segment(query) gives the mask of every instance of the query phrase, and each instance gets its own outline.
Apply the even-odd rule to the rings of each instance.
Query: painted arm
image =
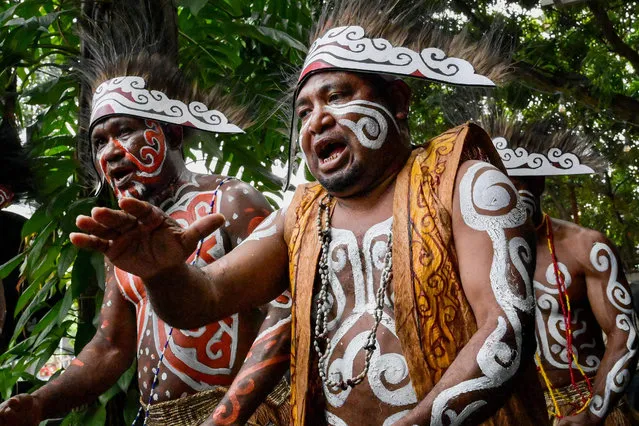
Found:
[[[204,424],[209,425],[244,425],[281,379],[289,365],[290,353],[291,294],[287,291],[262,308],[267,312],[257,337],[250,349],[242,367],[216,410]],[[283,226],[283,211],[274,212],[264,220],[264,216],[272,210],[265,198],[257,191],[245,183],[238,181],[230,185],[223,198],[228,201],[221,204],[221,211],[228,219],[223,230],[234,247],[241,242],[252,244],[262,239],[274,237],[278,226]]]
[[[283,226],[278,226],[273,237],[243,244],[217,261],[201,269],[187,265],[185,261],[195,249],[199,240],[208,235],[225,223],[226,219],[220,214],[207,215],[184,229],[160,209],[148,203],[131,198],[124,198],[119,201],[120,210],[93,208],[91,217],[79,216],[76,223],[84,233],[71,233],[71,241],[78,247],[101,251],[118,267],[142,278],[155,312],[170,325],[182,329],[197,328],[224,318],[241,311],[264,305],[288,288],[288,253],[283,234]]]
[[[615,406],[629,384],[637,363],[637,351],[638,343],[631,292],[614,245],[598,232],[590,231],[590,237],[586,243],[588,258],[581,259],[585,269],[588,298],[595,317],[607,337],[606,351],[593,382],[593,396],[588,409],[579,414],[562,419],[558,425],[595,425],[602,424],[609,413]]]
[[[75,407],[92,402],[101,394],[111,387],[132,363],[135,354],[136,336],[135,314],[120,293],[115,282],[112,266],[107,265],[107,280],[104,299],[99,321],[100,325],[94,337],[84,348],[62,375],[29,395],[25,394],[18,395],[4,402],[0,407],[0,425],[38,425],[41,420],[64,415]]]
[[[534,298],[531,286],[531,279],[535,263],[534,236],[526,224],[525,208],[509,179],[492,165],[475,161],[467,161],[459,168],[453,204],[453,235],[458,258],[460,276],[464,292],[476,318],[478,330],[460,352],[441,379],[411,413],[400,421],[402,425],[424,424],[441,425],[477,424],[495,412],[507,398],[514,378],[519,370],[522,360],[532,357],[534,346],[527,341],[534,341]]]
[[[208,425],[244,425],[279,382],[289,367],[291,336],[291,294],[287,291],[268,305],[267,316],[260,329],[259,333],[246,358],[243,365],[228,391],[210,418],[203,424]]]

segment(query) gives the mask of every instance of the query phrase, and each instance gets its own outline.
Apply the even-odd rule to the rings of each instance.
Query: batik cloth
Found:
[[[393,277],[396,329],[418,400],[424,399],[477,329],[475,318],[461,286],[452,232],[452,209],[454,185],[459,165],[466,159],[477,159],[490,162],[504,170],[488,134],[475,124],[466,124],[449,130],[415,150],[397,177],[393,208]],[[319,202],[327,192],[318,184],[309,184],[299,187],[287,212],[285,234],[289,252],[289,271],[293,299],[291,373],[292,377],[291,398],[293,421],[295,425],[315,424],[315,420],[325,416],[316,402],[324,400],[312,350],[313,331],[311,318],[313,290],[321,244],[318,239],[316,222]],[[542,391],[537,379],[533,361],[532,357],[522,361],[522,374],[515,384],[514,393],[485,425],[542,425],[548,423]]]
[[[150,405],[148,422],[148,426],[198,426],[209,418],[226,393],[228,388],[219,386],[212,389],[196,393],[185,397]],[[287,381],[282,379],[275,388],[258,408],[246,424],[250,426],[265,426],[269,425],[286,426],[290,424],[290,407],[289,402],[290,390]],[[144,410],[147,404],[142,403]]]

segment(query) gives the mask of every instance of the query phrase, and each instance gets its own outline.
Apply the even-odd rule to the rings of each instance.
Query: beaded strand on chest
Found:
[[[320,202],[318,210],[317,227],[321,245],[321,253],[318,266],[321,284],[317,302],[317,310],[313,345],[319,357],[318,361],[319,373],[323,383],[329,388],[345,390],[349,387],[354,387],[363,381],[367,376],[373,354],[376,348],[376,333],[383,316],[383,310],[386,292],[392,278],[392,233],[390,233],[379,287],[376,293],[376,304],[374,314],[375,322],[371,329],[363,348],[366,352],[364,369],[355,377],[344,380],[336,381],[328,378],[328,359],[331,353],[331,342],[328,336],[328,316],[330,309],[328,290],[329,284],[329,252],[331,240],[330,211],[329,205],[332,199],[331,195],[326,195]]]

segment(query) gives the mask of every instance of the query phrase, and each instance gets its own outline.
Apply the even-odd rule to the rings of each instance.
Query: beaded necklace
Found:
[[[320,239],[322,245],[320,258],[318,266],[321,282],[321,286],[317,301],[317,308],[315,330],[314,347],[319,357],[318,362],[319,373],[323,383],[329,388],[345,390],[349,387],[353,388],[364,380],[369,370],[372,356],[376,348],[376,333],[382,318],[385,295],[392,278],[392,232],[389,236],[382,274],[380,280],[380,285],[376,294],[376,305],[374,313],[375,321],[367,338],[366,343],[363,348],[366,352],[365,365],[363,370],[356,376],[346,380],[335,381],[328,378],[328,358],[331,352],[331,342],[328,336],[328,323],[327,318],[331,307],[328,300],[329,270],[328,254],[331,240],[330,211],[331,195],[325,195],[319,203],[317,226]],[[324,215],[324,225],[322,225],[322,215]],[[322,344],[325,349],[321,349]]]
[[[167,337],[167,339],[163,347],[156,367],[152,369],[154,375],[151,387],[148,401],[145,408],[141,406],[131,426],[135,426],[141,415],[143,408],[145,413],[143,425],[147,425],[150,412],[150,408],[155,388],[158,384],[159,374],[165,352],[172,338],[174,327],[171,327]],[[210,204],[209,215],[215,212],[215,204],[218,192],[223,185],[230,180],[236,179],[232,177],[225,177],[217,186],[213,193]],[[195,256],[189,265],[195,265],[199,259],[204,239],[203,237],[198,243]]]
[[[554,236],[550,217],[545,212],[542,223],[542,227],[545,223],[547,244],[552,260],[555,278],[557,284],[560,304],[564,321],[567,351],[567,356],[570,361],[568,365],[571,382],[571,386],[580,397],[582,404],[574,414],[582,412],[589,404],[592,398],[593,390],[590,380],[581,367],[573,350],[571,322],[572,321],[570,304],[570,300],[567,291],[564,274],[560,270],[556,255],[554,243]],[[559,419],[564,417],[561,413],[556,398],[555,393],[560,394],[559,390],[553,387],[543,367],[538,352],[536,358],[538,368],[549,392],[555,411],[549,413]],[[584,378],[588,389],[589,395],[585,396],[577,384],[575,377],[573,366],[573,360],[575,365]]]

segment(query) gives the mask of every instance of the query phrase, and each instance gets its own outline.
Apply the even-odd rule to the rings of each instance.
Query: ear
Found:
[[[408,116],[411,96],[412,92],[409,86],[401,79],[397,79],[390,82],[388,86],[389,98],[395,112],[395,118],[399,120],[405,120]]]
[[[184,131],[182,126],[172,124],[168,124],[163,126],[167,143],[172,149],[180,149],[182,145],[184,137]]]

